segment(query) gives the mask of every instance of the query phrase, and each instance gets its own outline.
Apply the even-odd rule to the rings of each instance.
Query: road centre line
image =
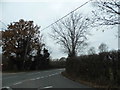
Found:
[[[49,75],[49,77],[51,76],[53,75]]]
[[[31,78],[33,79],[29,79],[32,80],[37,80],[35,78]]]
[[[54,86],[45,86],[47,87],[42,87],[45,88],[52,88]]]
[[[28,80],[35,80],[45,78],[59,74],[60,73],[56,73],[46,76],[39,77],[30,79]],[[20,84],[26,81],[29,81],[27,80],[23,80],[23,81],[15,83],[16,84],[12,84],[15,85]],[[44,88],[48,88],[50,87],[46,87]]]
[[[53,76],[58,74],[60,73],[56,73],[46,76],[39,77],[30,79],[31,80],[35,80],[45,78]]]
[[[40,77],[35,78],[38,79],[40,79]]]
[[[41,73],[42,72],[38,72],[36,73],[31,73],[26,75],[32,75]]]
[[[40,79],[45,77],[42,77],[44,76],[40,77]]]
[[[14,84],[13,85],[21,84],[23,82],[18,82]]]

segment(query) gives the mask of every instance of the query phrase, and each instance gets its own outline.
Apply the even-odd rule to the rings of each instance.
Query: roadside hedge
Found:
[[[105,52],[97,54],[89,55],[85,55],[77,57],[67,58],[66,67],[66,72],[70,75],[76,77],[78,77],[85,80],[92,81],[99,84],[111,84],[120,85],[120,61],[119,59],[120,55],[120,51],[111,51],[109,52]]]

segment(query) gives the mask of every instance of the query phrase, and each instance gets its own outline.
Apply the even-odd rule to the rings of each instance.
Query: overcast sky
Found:
[[[33,20],[35,24],[41,26],[41,29],[45,28],[45,27],[54,22],[71,11],[78,7],[87,1],[89,0],[86,0],[50,0],[28,0],[22,0],[18,2],[18,0],[2,0],[2,1],[0,4],[0,11],[2,11],[2,13],[0,16],[0,20],[6,24],[6,25],[10,23],[10,22],[19,21],[19,19],[29,20]],[[96,51],[98,47],[102,42],[107,44],[109,48],[109,50],[118,49],[118,40],[116,36],[114,36],[118,34],[117,33],[118,27],[116,26],[112,28],[101,28],[105,30],[105,32],[103,32],[100,30],[94,30],[96,29],[91,30],[92,36],[89,37],[89,47],[94,46],[96,49]],[[67,54],[64,54],[60,46],[61,45],[56,44],[50,37],[48,33],[51,33],[51,28],[47,28],[42,32],[44,36],[44,41],[49,49],[51,53],[52,58],[59,58],[63,56],[67,57]],[[89,15],[91,9],[95,9],[90,5],[92,4],[89,3],[77,11],[79,12],[86,13],[84,14]]]

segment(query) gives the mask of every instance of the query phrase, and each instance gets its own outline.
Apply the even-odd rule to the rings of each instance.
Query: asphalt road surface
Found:
[[[89,88],[89,87],[78,83],[68,79],[61,75],[61,72],[65,70],[63,69],[51,69],[53,70],[40,71],[28,72],[12,73],[3,73],[2,78],[2,87],[19,88],[37,88],[37,90],[40,89],[55,88]]]

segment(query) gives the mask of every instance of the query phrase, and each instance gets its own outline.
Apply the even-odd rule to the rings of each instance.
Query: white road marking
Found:
[[[26,75],[32,75],[41,73],[42,72],[38,72],[36,73],[31,73]]]
[[[44,78],[46,77],[39,77],[30,79],[31,80],[35,80]]]
[[[54,76],[56,74],[51,74],[51,76]]]
[[[48,76],[53,76],[58,74],[60,73],[55,73]]]
[[[40,77],[35,78],[38,79],[40,79]]]
[[[14,84],[13,85],[21,84],[23,82],[18,82]]]
[[[45,78],[53,76],[59,74],[60,72],[56,73],[55,73],[45,76],[43,76],[35,78],[29,79],[30,80],[35,80]],[[23,81],[15,83],[16,84],[12,84],[15,85],[20,84],[26,81],[27,80],[23,80]],[[11,77],[3,78],[5,79],[17,77],[20,77],[18,76],[15,76]],[[39,72],[37,73],[32,73],[27,75],[37,74],[41,72]],[[49,87],[45,87],[45,88],[49,88],[53,86],[47,86]]]
[[[39,78],[45,78],[43,76]]]
[[[57,72],[59,70],[60,71],[64,71],[66,69],[58,69]]]
[[[35,80],[45,78],[53,76],[58,74],[60,73],[56,73],[46,76],[39,77],[30,79],[31,80]]]
[[[60,73],[55,73],[53,74],[50,75],[53,76],[58,74]]]
[[[32,80],[37,80],[35,78],[31,78],[33,79],[29,79]]]
[[[51,76],[53,75],[49,75],[49,77]]]
[[[45,88],[52,88],[54,86],[45,86],[47,87],[42,87]]]

